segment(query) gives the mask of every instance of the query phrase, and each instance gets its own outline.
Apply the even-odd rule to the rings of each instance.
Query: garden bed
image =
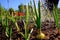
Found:
[[[60,33],[59,35],[57,28],[56,30],[56,26],[54,22],[44,21],[46,22],[42,22],[42,28],[41,26],[42,31],[45,35],[45,38],[42,40],[60,40]],[[41,40],[36,37],[38,33],[37,29],[38,31],[38,29],[34,27],[32,26],[34,26],[33,23],[30,23],[29,26],[28,31],[29,29],[29,33],[32,27],[34,29],[32,33],[31,32],[30,40]],[[17,32],[15,27],[13,25],[13,27],[12,40],[23,40],[25,39],[21,36],[23,35],[18,34],[18,32]],[[8,40],[10,38],[6,37],[5,32],[2,32],[3,28],[1,26],[0,24],[0,40]],[[20,24],[21,29],[20,27],[21,31],[22,32],[24,33],[24,30],[22,25],[24,24],[20,23],[21,25]]]

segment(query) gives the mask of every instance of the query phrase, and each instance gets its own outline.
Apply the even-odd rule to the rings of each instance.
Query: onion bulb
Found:
[[[37,36],[38,39],[44,39],[45,36],[41,31]]]

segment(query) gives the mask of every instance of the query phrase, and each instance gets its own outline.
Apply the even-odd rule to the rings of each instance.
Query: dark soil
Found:
[[[45,38],[43,39],[42,40],[60,40],[60,34],[59,34],[55,24],[54,22],[45,21],[47,22],[42,22],[42,28],[41,26],[42,31],[45,35]],[[36,38],[37,33],[37,29],[35,28],[32,34],[31,33],[31,37],[30,40],[41,40],[41,39]]]
[[[43,40],[60,40],[60,34],[59,34],[55,24],[54,22],[45,21],[47,22],[42,22],[42,28],[41,26],[42,31],[45,35],[45,38],[41,40]],[[33,22],[29,22],[31,23],[29,24],[28,29],[29,33],[32,28],[34,29],[32,33],[31,32],[30,40],[39,40],[41,39],[39,39],[36,37],[38,34],[38,29],[34,26]],[[16,29],[14,25],[13,27],[12,40],[24,40],[24,39],[20,33],[19,35]],[[5,28],[2,28],[2,26],[0,22],[0,40],[8,40],[10,38],[6,37],[5,32],[6,31],[1,31]],[[24,33],[24,31],[23,26],[24,26],[23,22],[19,21],[17,22],[19,26],[19,28],[22,30],[20,32]]]

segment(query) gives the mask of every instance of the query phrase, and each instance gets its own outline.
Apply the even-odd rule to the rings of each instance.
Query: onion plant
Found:
[[[7,38],[9,33],[8,30],[8,20],[7,15],[8,17],[7,12],[5,16],[6,26],[6,33],[5,31]]]
[[[4,28],[6,28],[5,32],[7,37],[9,33],[8,30],[8,21],[7,16],[7,12],[5,12],[5,11],[0,5],[0,11],[1,11],[0,15],[0,19],[2,26],[3,30],[2,30],[3,32]]]
[[[56,28],[58,29],[58,32],[60,32],[60,30],[58,22],[59,18],[58,20],[58,12],[55,6],[53,6],[53,12],[54,20],[56,24]]]
[[[11,20],[10,19],[11,24],[10,22],[9,29],[9,40],[11,40],[12,34],[12,25],[13,25]]]
[[[30,17],[34,22],[34,13],[32,5],[32,0],[30,0],[30,4],[31,8],[29,9],[32,9],[28,11],[31,11],[30,16],[32,17]],[[33,28],[32,28],[28,36],[27,40],[29,40],[30,37],[32,32],[33,32]]]
[[[40,8],[40,0],[38,3],[38,12],[37,14],[36,4],[35,6],[35,1],[33,0],[34,6],[34,13],[36,14],[36,18],[35,23],[36,21],[36,26],[39,30],[41,26],[40,27],[41,23],[40,20],[41,22],[40,18],[41,20]]]
[[[9,31],[8,30],[6,30],[6,33],[8,31],[8,36],[10,40],[11,40],[11,35],[12,35],[12,27],[13,25],[12,25],[12,21],[15,24],[15,26],[18,32],[18,34],[21,34],[23,36],[24,36],[23,33],[21,33],[18,24],[17,24],[17,20],[13,16],[11,17],[11,16],[7,16],[8,19],[10,20],[11,22],[10,22]],[[8,28],[7,28],[8,29]]]
[[[10,16],[7,14],[7,12],[4,15],[1,15],[1,17],[2,18],[1,21],[2,21],[2,26],[6,29],[5,32],[7,37],[9,38],[9,40],[11,40],[11,35],[12,35],[12,27],[13,25],[12,25],[12,22],[15,23],[17,29],[17,31],[21,31],[19,30],[18,25],[15,19],[13,16]],[[3,19],[3,16],[4,16],[4,19]],[[8,22],[8,21],[10,21]],[[9,22],[10,22],[10,23]],[[9,23],[9,24],[8,23]],[[10,25],[9,25],[10,24]]]
[[[5,19],[4,18],[5,21],[3,23],[5,22],[6,23],[5,27],[6,25],[6,33],[5,31],[7,38],[8,36],[9,40],[11,40],[12,30],[12,25],[11,23],[9,27],[8,20],[9,22],[8,15],[6,12]],[[10,21],[11,21],[11,20],[10,19]]]
[[[40,13],[40,0],[38,0],[38,10],[36,9],[35,1],[33,0],[33,3],[34,3],[34,10],[36,15],[36,20],[35,19],[36,27],[37,27],[37,29],[40,29],[40,31],[39,31],[39,35],[37,36],[37,38],[42,39],[46,36],[42,33],[42,31],[41,31],[41,13]],[[38,11],[38,12],[37,12]]]
[[[29,16],[28,5],[26,7],[25,19],[24,25],[25,31],[25,40],[27,40],[28,36],[28,28]]]

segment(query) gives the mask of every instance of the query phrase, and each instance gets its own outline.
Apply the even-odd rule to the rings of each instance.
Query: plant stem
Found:
[[[41,30],[41,17],[40,6],[40,0],[38,0],[38,10],[39,16],[39,20],[40,32]]]
[[[33,32],[33,28],[32,28],[28,36],[27,40],[29,40],[30,37],[32,32]]]
[[[17,22],[15,22],[16,28],[19,33],[20,30],[18,26]]]
[[[12,31],[12,25],[10,25],[9,30],[9,39],[11,39]]]
[[[6,35],[8,38],[8,24],[7,13],[6,16]]]
[[[29,15],[28,6],[27,4],[26,9],[25,20],[24,26],[25,28],[25,40],[27,40],[28,36],[28,27]]]
[[[27,25],[25,23],[25,40],[27,40],[27,35],[28,37],[27,32]]]

